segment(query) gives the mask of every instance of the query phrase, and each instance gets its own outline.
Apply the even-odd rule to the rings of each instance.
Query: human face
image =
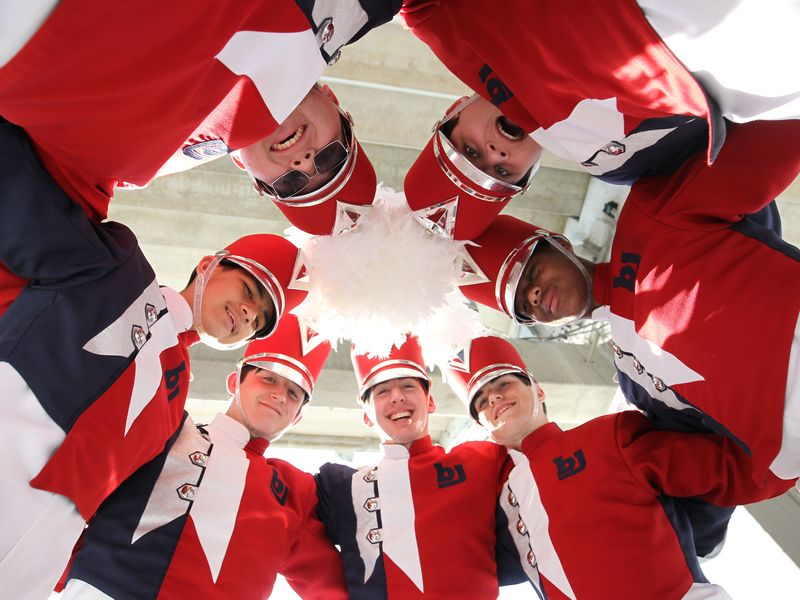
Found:
[[[204,331],[223,344],[234,344],[250,338],[270,321],[275,310],[274,303],[262,285],[245,270],[238,268],[230,268],[223,265],[217,265],[207,282],[204,289],[201,308],[201,323]],[[206,257],[198,264],[198,271],[202,272],[213,258]]]
[[[305,194],[318,189],[330,181],[340,169],[335,169],[318,175],[314,160],[317,152],[332,142],[337,140],[347,147],[347,143],[344,138],[338,105],[335,97],[327,85],[313,88],[295,109],[271,135],[234,153],[234,161],[252,176],[264,182],[272,182],[289,171],[294,170],[302,171],[312,178],[309,184],[301,193]]]
[[[538,384],[527,385],[513,374],[505,374],[484,385],[473,398],[473,406],[483,427],[488,431],[495,442],[508,447],[518,449],[523,439],[530,433],[546,422],[546,416],[536,408],[543,398]]]
[[[271,440],[276,439],[298,420],[305,396],[303,389],[288,379],[269,370],[257,368],[247,372],[239,383],[241,410],[246,417],[246,420],[234,405],[229,409],[228,414],[251,430],[251,435]]]
[[[428,435],[428,415],[436,409],[433,398],[426,392],[420,379],[412,377],[403,377],[389,380],[371,387],[365,410],[364,419],[367,425],[375,428],[384,443],[394,443],[409,446],[416,440]]]
[[[500,110],[482,97],[478,97],[460,112],[450,135],[450,140],[458,151],[480,170],[494,178],[516,185],[530,170],[541,155],[541,147],[535,142],[518,126],[502,114]]]
[[[564,252],[553,246],[557,243],[546,238],[539,240],[533,253],[524,268],[515,293],[514,308],[516,314],[528,318],[532,318],[541,323],[556,325],[584,316],[589,290],[586,275]]]

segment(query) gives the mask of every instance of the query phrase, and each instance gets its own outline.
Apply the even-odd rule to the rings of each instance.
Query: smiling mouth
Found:
[[[508,140],[514,141],[518,141],[524,138],[525,134],[524,130],[504,116],[497,117],[496,124],[499,133]]]
[[[225,311],[228,318],[229,324],[229,328],[230,334],[234,334],[236,327],[236,319],[229,307],[225,306]]]
[[[499,408],[494,417],[495,420],[499,419],[501,415],[502,415],[510,409],[514,404],[515,403],[509,403]]]
[[[393,414],[389,418],[391,421],[396,422],[400,420],[410,420],[412,413],[411,411],[404,411]]]
[[[296,129],[293,134],[281,141],[271,145],[270,150],[278,152],[287,150],[295,145],[303,136],[306,129],[306,125],[302,125]]]

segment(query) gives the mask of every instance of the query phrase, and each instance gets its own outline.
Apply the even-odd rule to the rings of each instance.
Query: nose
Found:
[[[540,286],[533,283],[528,289],[526,293],[526,298],[530,306],[538,306],[540,302],[541,298],[542,290]]]
[[[245,324],[251,324],[255,318],[258,313],[258,308],[255,303],[246,300],[242,302],[240,309],[242,321]]]
[[[314,160],[316,152],[313,148],[308,148],[296,156],[291,160],[290,165],[293,168],[304,172],[309,175],[314,175],[316,171]]]
[[[392,388],[392,393],[390,399],[392,403],[403,403],[405,399],[402,389],[398,386]]]
[[[493,140],[488,140],[486,147],[486,153],[489,158],[498,161],[502,161],[508,159],[509,155],[508,151],[504,146],[497,142]]]
[[[287,388],[285,384],[278,383],[272,390],[271,395],[282,404],[286,403],[288,392]]]

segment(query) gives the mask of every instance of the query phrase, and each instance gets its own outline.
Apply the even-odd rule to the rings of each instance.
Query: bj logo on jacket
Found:
[[[585,469],[586,465],[586,461],[584,455],[583,450],[579,449],[571,456],[554,458],[553,461],[556,466],[558,478],[560,481],[577,474]]]
[[[434,466],[436,470],[438,488],[443,488],[452,486],[464,482],[466,479],[465,471],[462,464],[457,464],[451,467],[442,465],[441,463],[435,463]]]
[[[621,257],[621,264],[619,275],[613,278],[613,288],[624,288],[631,292],[635,292],[635,283],[640,261],[640,255],[634,253],[622,252]]]
[[[288,495],[288,488],[283,481],[279,478],[277,470],[273,470],[272,479],[271,478],[270,488],[279,503],[284,506]]]
[[[479,76],[484,85],[489,96],[490,101],[496,106],[500,105],[511,98],[513,94],[509,88],[505,85],[499,77],[487,63],[479,71]]]

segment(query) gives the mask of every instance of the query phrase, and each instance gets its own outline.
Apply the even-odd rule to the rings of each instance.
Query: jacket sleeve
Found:
[[[303,524],[299,531],[298,537],[280,571],[297,594],[305,600],[346,600],[348,595],[340,555],[325,533],[325,527],[316,515],[317,502],[316,486],[311,476],[304,480],[304,497],[301,505]]]
[[[702,155],[697,155],[672,176],[653,178],[638,182],[632,189],[629,200],[642,211],[668,224],[692,228],[726,227],[741,220],[744,216],[757,212],[768,205],[790,185],[800,172],[800,120],[781,121],[756,121],[740,125],[730,125],[726,141],[715,163],[708,167]]]
[[[128,229],[116,223],[97,224],[90,221],[81,208],[66,195],[50,176],[37,157],[25,131],[0,119],[0,260],[16,276],[32,280],[35,286],[52,289],[76,285],[97,279],[110,272],[122,263],[137,248],[136,239]]]
[[[784,493],[794,485],[795,480],[782,480],[770,474],[761,486],[752,479],[752,463],[743,450],[729,438],[715,434],[687,433],[654,429],[644,416],[634,411],[625,411],[618,416],[616,429],[618,446],[624,462],[640,484],[656,495],[664,494],[676,497],[694,497],[721,506],[732,506],[765,500]]]

